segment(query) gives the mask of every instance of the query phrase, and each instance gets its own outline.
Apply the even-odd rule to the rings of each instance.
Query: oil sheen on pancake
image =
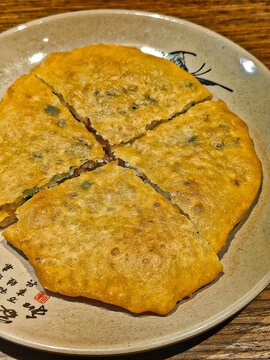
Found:
[[[174,307],[178,300],[190,295],[199,288],[213,281],[223,268],[208,242],[199,235],[190,221],[180,213],[178,209],[135,175],[132,170],[123,168],[114,163],[110,164],[67,181],[53,188],[43,190],[34,196],[17,210],[18,222],[5,230],[3,234],[8,241],[24,252],[33,266],[42,285],[49,290],[70,296],[83,296],[119,306],[136,313],[149,311],[165,315]]]

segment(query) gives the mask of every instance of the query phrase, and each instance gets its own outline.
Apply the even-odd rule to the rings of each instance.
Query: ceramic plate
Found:
[[[160,56],[170,57],[193,73],[212,91],[215,97],[223,99],[235,113],[245,120],[249,127],[258,155],[262,162],[264,175],[262,188],[252,210],[230,235],[226,248],[221,252],[220,256],[224,269],[224,274],[213,283],[197,292],[190,299],[180,302],[168,316],[144,315],[134,315],[117,307],[111,306],[95,301],[69,298],[46,292],[39,284],[32,269],[27,260],[1,237],[0,282],[0,323],[1,335],[6,339],[35,348],[62,353],[100,355],[131,353],[157,348],[183,340],[198,334],[219,323],[239,310],[251,300],[270,282],[270,236],[269,195],[270,169],[269,165],[270,143],[269,125],[270,113],[270,72],[256,59],[250,54],[230,41],[206,29],[182,20],[161,15],[132,11],[104,10],[69,13],[40,19],[0,34],[0,97],[15,79],[29,70],[51,52],[68,50],[89,44],[103,42],[137,46],[144,51]]]

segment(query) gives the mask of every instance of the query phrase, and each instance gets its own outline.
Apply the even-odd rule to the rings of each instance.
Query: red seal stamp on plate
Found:
[[[42,291],[41,291],[33,298],[37,301],[42,304],[43,304],[48,301],[50,297],[51,296],[46,293]]]

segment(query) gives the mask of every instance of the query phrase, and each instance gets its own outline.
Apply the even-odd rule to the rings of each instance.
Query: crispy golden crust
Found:
[[[255,152],[253,143],[249,135],[247,125],[228,109],[224,102],[208,101],[193,107],[186,113],[177,117],[171,121],[161,125],[130,145],[125,146],[115,149],[115,155],[129,163],[147,176],[151,181],[170,193],[172,201],[178,205],[190,218],[202,235],[206,237],[217,253],[225,243],[228,235],[232,228],[243,218],[257,194],[261,181],[261,165]]]
[[[9,211],[2,209],[0,209],[0,228],[4,228],[8,226],[16,221],[15,210],[13,211]]]
[[[215,279],[222,268],[215,253],[205,240],[199,236],[189,220],[180,214],[178,210],[148,185],[143,183],[131,170],[122,168],[112,163],[90,173],[86,173],[49,190],[43,190],[18,209],[17,214],[19,221],[3,232],[6,239],[25,253],[34,267],[41,284],[49,290],[72,296],[84,296],[120,306],[136,313],[150,311],[162,314],[168,313],[181,298],[191,295],[194,291]]]
[[[211,93],[193,76],[168,60],[162,59],[146,54],[135,48],[113,45],[98,44],[76,49],[69,52],[53,53],[49,55],[41,65],[33,69],[33,72],[42,78],[60,94],[68,104],[72,106],[83,120],[90,119],[92,126],[106,139],[113,145],[128,141],[144,133],[153,121],[165,120],[185,110],[193,104],[212,97]]]
[[[104,154],[101,146],[95,142],[94,136],[85,129],[84,125],[76,121],[49,88],[33,75],[24,75],[16,81],[7,91],[0,105],[0,126],[1,130],[0,139],[0,208],[2,221],[4,217],[3,205],[19,201],[23,196],[23,192],[34,187],[41,187],[50,181],[53,176],[58,174],[67,173],[71,166],[78,167],[88,160],[95,160],[103,158]]]
[[[16,209],[24,203],[24,199],[19,199],[18,201],[10,204],[6,204],[0,207],[0,228],[4,228],[8,226],[16,221],[16,218],[15,213]]]

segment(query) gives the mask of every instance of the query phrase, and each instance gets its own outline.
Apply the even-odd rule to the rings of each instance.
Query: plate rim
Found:
[[[0,333],[1,337],[6,340],[29,348],[43,351],[51,353],[77,355],[104,356],[123,355],[140,353],[155,350],[181,342],[190,339],[211,329],[226,320],[230,318],[239,311],[251,301],[266,287],[267,287],[270,281],[270,270],[269,273],[264,276],[259,283],[256,284],[252,289],[236,302],[232,304],[232,305],[211,318],[203,322],[203,326],[197,327],[193,326],[189,332],[184,334],[181,336],[169,336],[149,341],[147,346],[143,341],[139,342],[135,345],[130,345],[107,348],[92,349],[86,348],[84,349],[63,347],[41,344],[37,342],[24,339],[14,336]],[[228,315],[227,309],[232,309]]]
[[[4,37],[12,34],[18,31],[21,31],[32,26],[39,25],[45,22],[49,22],[59,18],[72,17],[78,15],[85,15],[97,13],[98,14],[118,14],[129,15],[144,16],[152,18],[156,18],[167,21],[178,23],[189,26],[207,33],[207,35],[214,36],[218,38],[223,41],[227,42],[231,46],[236,47],[250,57],[257,61],[270,75],[270,71],[264,63],[243,47],[232,40],[219,33],[208,28],[190,21],[184,19],[161,13],[150,12],[138,10],[122,9],[107,8],[105,9],[89,9],[74,11],[69,11],[61,13],[45,16],[22,23],[4,31],[0,33],[0,40]]]
[[[1,332],[0,330],[0,336],[5,340],[34,349],[60,354],[81,355],[90,355],[105,356],[123,354],[133,354],[157,349],[187,340],[211,329],[231,317],[239,311],[257,296],[263,289],[267,287],[270,282],[270,268],[269,272],[264,275],[258,283],[238,300],[225,309],[201,323],[200,327],[193,325],[186,333],[179,336],[176,334],[159,337],[146,343],[141,341],[131,345],[119,346],[118,345],[93,349],[89,348],[82,349],[69,347],[63,347],[43,344]],[[20,24],[4,31],[0,33],[0,40],[30,27],[40,25],[44,23],[67,17],[74,17],[82,15],[107,14],[126,15],[143,16],[177,23],[203,32],[208,36],[213,36],[219,40],[226,43],[231,47],[237,48],[244,54],[261,66],[263,71],[266,72],[270,81],[270,71],[259,59],[245,49],[228,38],[216,32],[205,27],[184,19],[163,14],[138,10],[118,9],[93,9],[65,12],[57,14],[46,16],[26,22]]]

